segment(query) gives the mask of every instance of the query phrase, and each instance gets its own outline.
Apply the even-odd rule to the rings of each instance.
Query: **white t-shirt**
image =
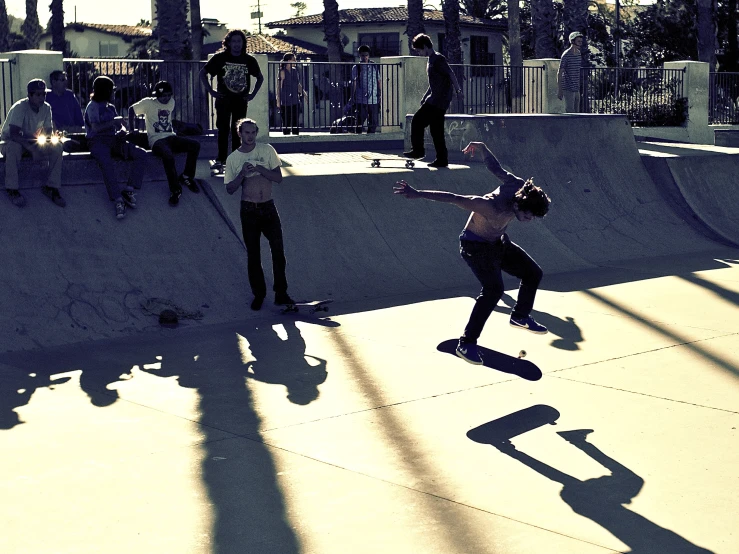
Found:
[[[256,143],[254,149],[250,152],[243,152],[239,150],[234,151],[227,157],[224,178],[224,183],[229,183],[235,179],[243,167],[244,163],[249,162],[254,165],[261,165],[271,170],[281,166],[281,161],[275,150],[271,145],[264,143]],[[257,172],[252,172],[246,176],[251,177],[260,174]]]
[[[44,102],[40,107],[38,112],[34,112],[30,105],[29,98],[24,98],[15,103],[9,110],[5,121],[2,127],[2,131],[1,136],[2,140],[8,140],[10,136],[10,124],[19,127],[26,138],[32,138],[46,129],[52,129],[51,107],[48,103]]]
[[[172,122],[174,118],[175,101],[172,97],[167,104],[163,104],[156,98],[149,97],[141,100],[131,106],[136,114],[145,116],[147,133],[150,147],[158,140],[175,134],[173,129]]]

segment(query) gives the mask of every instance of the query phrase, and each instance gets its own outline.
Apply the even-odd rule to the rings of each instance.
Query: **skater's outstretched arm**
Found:
[[[479,153],[487,168],[494,175],[503,182],[514,180],[521,180],[523,183],[523,179],[505,170],[495,156],[490,150],[484,142],[471,142],[461,151],[472,159]]]
[[[392,193],[403,196],[409,199],[416,199],[421,198],[440,202],[449,203],[467,211],[472,211],[484,214],[493,211],[491,198],[471,195],[460,195],[444,191],[430,190],[418,190],[409,185],[406,181],[402,180],[396,182]]]

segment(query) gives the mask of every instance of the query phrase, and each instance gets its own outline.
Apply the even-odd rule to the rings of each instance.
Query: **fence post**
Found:
[[[62,52],[39,50],[24,50],[5,53],[1,57],[16,61],[11,66],[13,88],[12,97],[15,101],[27,97],[26,84],[33,79],[43,79],[50,87],[49,75],[52,71],[64,69]],[[6,114],[2,113],[2,119],[4,122]],[[12,106],[8,102],[7,109]],[[8,94],[4,90],[2,94]]]
[[[544,67],[543,73],[532,72],[534,75],[532,80],[526,83],[527,89],[530,87],[534,90],[526,90],[525,93],[529,99],[538,93],[539,87],[542,92],[542,102],[541,113],[548,114],[552,114],[563,113],[564,109],[563,101],[557,98],[557,75],[559,68],[560,60],[556,58],[540,59],[524,60],[524,67]],[[543,79],[543,84],[538,82],[539,78]]]
[[[382,57],[380,62],[389,64],[400,63],[398,78],[398,90],[397,99],[387,99],[393,102],[397,102],[398,106],[393,106],[393,110],[399,115],[400,124],[402,129],[406,129],[407,114],[414,114],[420,106],[420,101],[428,87],[426,68],[428,58],[416,56],[394,56],[390,57]],[[409,140],[410,134],[407,128],[405,137]],[[387,101],[383,97],[383,102]]]
[[[684,71],[683,92],[688,104],[688,119],[686,124],[687,140],[692,143],[703,144],[713,144],[714,138],[712,129],[708,126],[709,92],[709,64],[705,62],[685,61],[676,61],[663,63],[664,69],[676,69]]]

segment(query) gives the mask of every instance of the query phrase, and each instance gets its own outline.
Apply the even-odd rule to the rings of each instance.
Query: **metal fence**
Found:
[[[626,114],[632,126],[682,126],[687,119],[687,101],[683,92],[685,69],[637,68],[582,68],[581,73],[583,92],[581,99],[581,111],[585,113]]]
[[[723,72],[711,72],[709,78],[709,124],[739,124],[739,73]]]
[[[13,89],[13,81],[11,67],[15,62],[14,60],[6,59],[0,59],[0,84],[2,87],[2,104],[0,107],[1,111],[0,114],[3,119],[15,101]]]
[[[338,133],[353,131],[357,125],[357,100],[354,96],[354,85],[351,71],[356,63],[316,62],[296,62],[295,65],[303,88],[306,94],[299,104],[298,128],[302,130]],[[399,63],[373,64],[379,71],[382,86],[379,104],[379,127],[401,127],[401,115],[399,111]],[[276,88],[278,84],[278,76],[282,66],[281,62],[269,62],[267,81],[269,100],[269,131],[278,131],[283,129],[283,123],[279,108],[276,103]]]
[[[505,66],[501,65],[484,65],[452,64],[451,66],[463,91],[462,99],[454,99],[448,111],[455,114],[528,113],[542,113],[543,107],[544,67]]]
[[[214,128],[212,100],[198,79],[198,75],[205,62],[197,61],[179,61],[167,62],[158,60],[64,58],[64,66],[71,89],[77,97],[83,109],[89,100],[94,79],[101,75],[108,76],[114,81],[116,88],[112,101],[121,116],[127,117],[129,106],[141,99],[151,95],[154,85],[161,80],[166,80],[173,85],[177,119],[193,123],[200,123],[205,129]]]

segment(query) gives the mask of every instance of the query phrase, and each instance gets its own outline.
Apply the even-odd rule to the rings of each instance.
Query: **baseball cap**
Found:
[[[29,81],[27,85],[27,93],[29,94],[40,91],[46,91],[46,82],[41,79],[34,79]]]
[[[172,85],[167,81],[162,80],[156,83],[154,87],[153,92],[154,97],[160,97],[166,94],[172,94],[173,90]]]
[[[573,42],[575,39],[579,37],[584,38],[584,35],[581,33],[577,31],[575,31],[569,34],[569,42]]]

